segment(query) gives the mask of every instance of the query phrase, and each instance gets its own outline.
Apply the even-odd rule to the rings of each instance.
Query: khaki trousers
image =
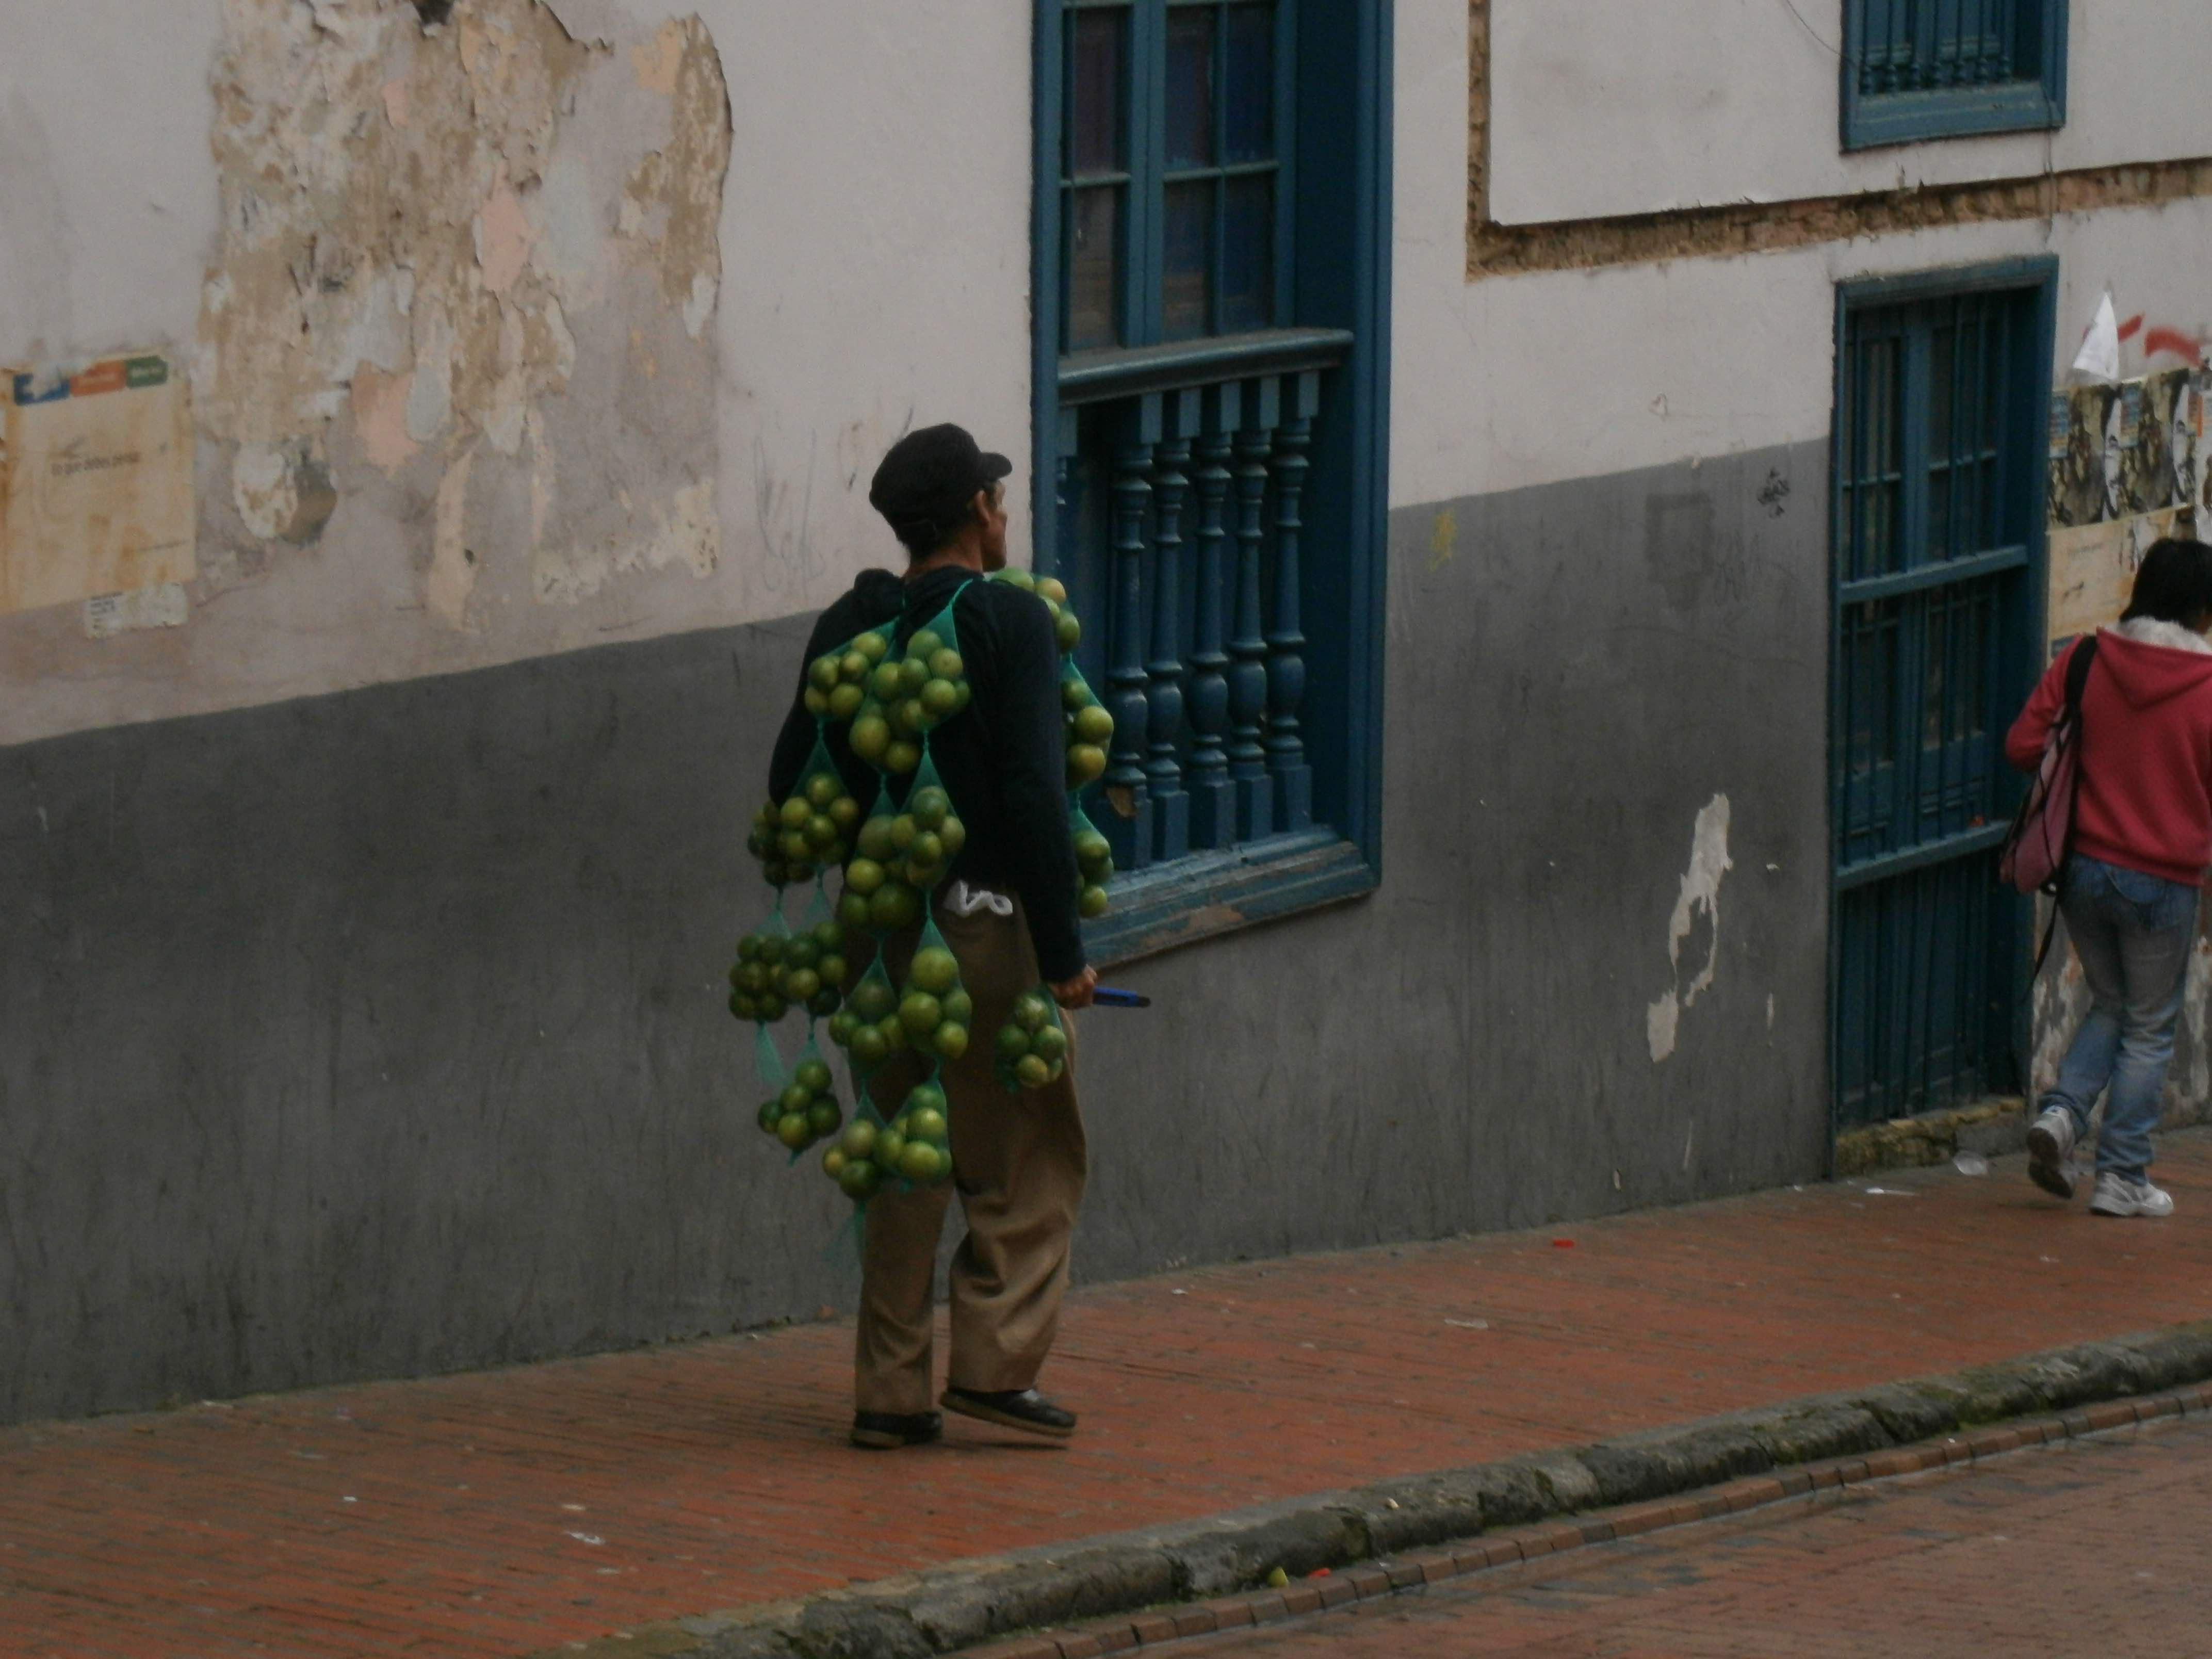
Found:
[[[969,1231],[950,1266],[951,1383],[987,1392],[1032,1387],[1054,1340],[1068,1279],[1071,1238],[1087,1174],[1087,1150],[1075,1091],[1073,1029],[1065,1074],[1046,1088],[1010,1092],[995,1075],[994,1042],[1016,997],[1040,982],[1034,950],[1018,904],[1009,918],[983,909],[964,919],[939,907],[935,917],[975,1004],[969,1049],[943,1069],[956,1177],[951,1185],[880,1193],[867,1206],[856,1352],[856,1404],[860,1410],[910,1414],[933,1408],[933,1282],[945,1213],[957,1188]],[[871,1080],[871,1093],[887,1120],[929,1069],[916,1055],[896,1054]],[[916,939],[908,933],[886,945],[886,970],[902,981]]]

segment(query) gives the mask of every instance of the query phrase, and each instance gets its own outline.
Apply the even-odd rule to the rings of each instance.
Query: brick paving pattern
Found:
[[[2102,1223],[2036,1195],[2012,1158],[1978,1181],[1940,1170],[1473,1240],[1191,1272],[1079,1293],[1046,1385],[1085,1416],[1071,1448],[1044,1448],[954,1419],[945,1448],[878,1457],[847,1450],[848,1323],[465,1376],[344,1389],[142,1417],[0,1431],[0,1656],[204,1659],[218,1655],[516,1655],[656,1619],[813,1591],[959,1558],[1218,1512],[1264,1500],[1455,1465],[2212,1315],[2212,1135],[2169,1136],[2160,1170],[2182,1209],[2172,1223]]]
[[[1159,1651],[1194,1659],[1870,1659],[2064,1656],[2169,1656],[2212,1651],[2212,1580],[2203,1572],[2199,1540],[2212,1522],[2212,1421],[2190,1421],[2027,1451],[1960,1469],[1814,1498],[1402,1595],[1262,1629],[1191,1640]]]

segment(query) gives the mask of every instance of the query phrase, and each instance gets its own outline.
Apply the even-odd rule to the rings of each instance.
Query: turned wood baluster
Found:
[[[1312,818],[1312,775],[1299,726],[1306,684],[1305,638],[1301,630],[1302,499],[1310,463],[1306,455],[1319,400],[1319,374],[1307,373],[1296,376],[1291,386],[1291,404],[1275,435],[1273,478],[1277,509],[1273,627],[1266,637],[1269,647],[1267,765],[1276,781],[1276,828],[1287,830],[1305,828]]]
[[[1158,446],[1154,484],[1158,514],[1152,574],[1151,655],[1146,665],[1149,680],[1149,744],[1146,770],[1153,816],[1153,856],[1163,860],[1181,857],[1188,848],[1190,797],[1184,792],[1180,747],[1185,703],[1180,622],[1183,507],[1191,489],[1188,472],[1194,434],[1199,431],[1202,395],[1194,389],[1167,396],[1164,441]]]
[[[1275,428],[1279,419],[1280,383],[1272,377],[1250,384],[1248,420],[1236,440],[1238,560],[1234,632],[1228,647],[1233,663],[1229,673],[1231,731],[1228,754],[1235,793],[1237,839],[1248,842],[1272,834],[1273,784],[1268,775],[1262,730],[1267,696],[1267,641],[1262,630],[1261,579],[1264,507]]]
[[[1162,428],[1162,403],[1157,393],[1138,398],[1124,414],[1114,461],[1113,601],[1106,702],[1116,722],[1105,781],[1107,800],[1120,825],[1114,832],[1117,863],[1126,870],[1149,863],[1153,837],[1152,807],[1145,765],[1149,726],[1146,649],[1146,527],[1153,495],[1151,476]]]
[[[1224,673],[1231,661],[1223,646],[1228,610],[1228,565],[1224,554],[1235,438],[1240,422],[1241,388],[1232,383],[1210,392],[1204,433],[1197,446],[1198,556],[1193,649],[1189,657],[1186,703],[1192,742],[1185,782],[1190,799],[1189,836],[1194,846],[1210,848],[1229,845],[1235,835],[1234,793],[1224,744],[1231,699]]]

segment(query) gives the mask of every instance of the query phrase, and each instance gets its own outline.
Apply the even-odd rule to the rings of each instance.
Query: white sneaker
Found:
[[[2109,1171],[2099,1174],[2090,1206],[2093,1215],[2118,1218],[2142,1217],[2164,1218],[2172,1215],[2175,1206],[2170,1194],[2146,1181]]]
[[[2029,1155],[2028,1174],[2037,1186],[2062,1199],[2072,1199],[2075,1189],[2075,1174],[2071,1160],[2076,1137],[2072,1115],[2062,1107],[2051,1107],[2039,1114],[2027,1133],[2027,1144]]]

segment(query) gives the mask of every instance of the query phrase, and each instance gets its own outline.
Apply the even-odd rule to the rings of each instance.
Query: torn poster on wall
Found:
[[[187,581],[196,572],[195,446],[187,389],[166,356],[151,352],[113,357],[67,376],[0,370],[0,613],[29,610]]]
[[[2191,535],[2212,516],[2212,371],[2185,368],[2117,385],[2084,386],[2054,392],[2051,409],[2046,490],[2051,563],[2048,637],[2053,655],[2079,635],[2115,621],[2124,608],[2144,552],[2162,537]]]

